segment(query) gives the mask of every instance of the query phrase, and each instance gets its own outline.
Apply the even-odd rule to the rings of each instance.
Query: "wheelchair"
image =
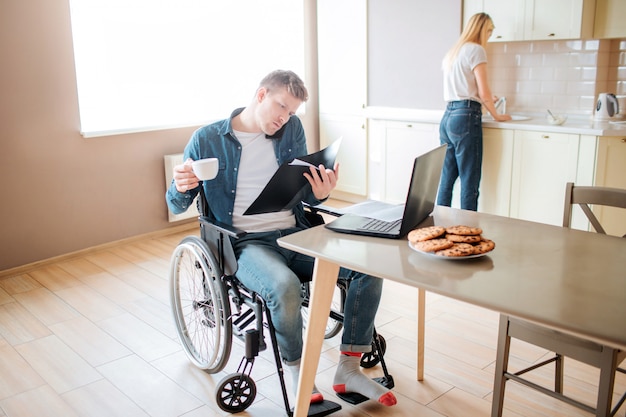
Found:
[[[286,414],[291,417],[293,412],[289,402],[274,326],[264,300],[256,293],[248,289],[236,279],[237,262],[230,240],[244,236],[245,232],[220,223],[214,220],[201,187],[197,202],[199,214],[200,236],[188,236],[182,239],[172,255],[170,269],[170,299],[176,329],[184,351],[192,364],[210,374],[215,374],[224,369],[230,357],[233,335],[245,344],[245,353],[239,364],[237,371],[224,377],[217,386],[215,397],[217,405],[226,412],[237,413],[246,410],[254,401],[257,392],[255,383],[251,376],[255,358],[267,348],[266,336],[270,338],[283,398]],[[375,332],[372,343],[372,352],[362,355],[361,366],[367,368],[381,364],[385,376],[373,379],[390,389],[394,386],[393,377],[389,374],[383,357],[386,350],[386,340]],[[327,339],[339,333],[343,322],[343,305],[349,283],[339,279],[325,335]],[[308,416],[325,416],[341,409],[341,405],[325,399],[322,403],[311,404]],[[302,308],[304,325],[308,316],[309,287],[307,282],[310,278],[301,278],[303,299]],[[359,393],[336,394],[353,405],[369,399]],[[323,218],[315,209],[308,207],[307,217],[316,224],[323,224]]]

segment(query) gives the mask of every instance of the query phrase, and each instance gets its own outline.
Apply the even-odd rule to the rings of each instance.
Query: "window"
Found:
[[[227,117],[234,108],[247,105],[261,78],[274,69],[291,69],[304,78],[304,30],[303,1],[281,0],[70,0],[81,126],[83,136],[95,136],[172,127],[196,125]]]

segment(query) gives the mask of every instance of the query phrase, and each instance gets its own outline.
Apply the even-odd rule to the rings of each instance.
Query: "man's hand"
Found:
[[[193,162],[189,157],[183,164],[177,165],[173,168],[173,176],[175,183],[176,188],[178,192],[183,193],[189,190],[196,188],[199,184],[199,180],[194,173],[191,164]]]
[[[326,169],[321,163],[318,168],[310,167],[310,172],[306,172],[303,174],[307,179],[311,185],[313,193],[318,200],[325,200],[330,194],[330,193],[336,186],[339,174],[339,164],[335,162],[334,169]]]

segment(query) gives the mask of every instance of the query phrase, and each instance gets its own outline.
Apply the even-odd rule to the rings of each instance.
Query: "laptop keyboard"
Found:
[[[359,228],[362,230],[381,232],[388,232],[399,226],[401,223],[402,219],[395,220],[390,222],[377,219],[372,219]]]

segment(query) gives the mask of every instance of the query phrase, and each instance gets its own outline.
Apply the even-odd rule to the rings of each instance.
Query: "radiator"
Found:
[[[166,190],[169,188],[173,178],[173,170],[174,166],[178,165],[183,163],[183,154],[182,153],[178,154],[164,155],[165,178]],[[174,222],[191,218],[197,218],[199,215],[195,201],[188,209],[186,212],[177,215],[172,213],[168,207],[168,222]]]

